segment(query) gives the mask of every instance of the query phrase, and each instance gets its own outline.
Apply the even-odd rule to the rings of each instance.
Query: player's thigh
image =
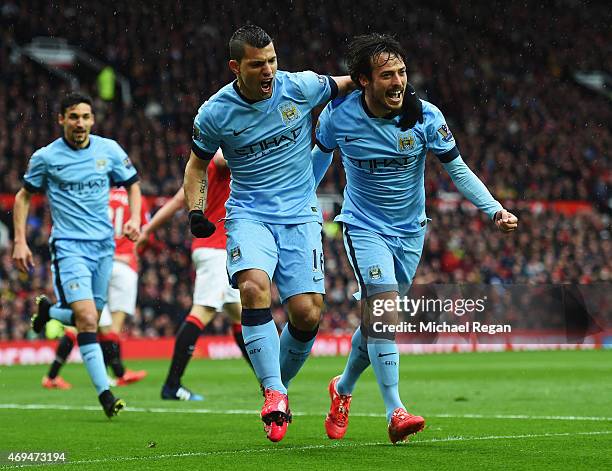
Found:
[[[385,292],[398,292],[398,283],[396,278],[394,256],[393,250],[384,236],[368,230],[354,226],[343,224],[343,230],[344,242],[347,255],[360,287],[360,300]]]
[[[62,306],[67,307],[72,303],[83,300],[93,299],[92,283],[93,271],[95,268],[95,264],[89,257],[86,249],[80,241],[64,240],[52,241],[50,246],[51,258],[51,266],[54,288],[56,296]]]
[[[399,292],[403,295],[407,293],[412,283],[422,255],[425,238],[425,231],[413,237],[408,237],[398,238],[398,245],[396,249],[395,266],[396,276],[399,286]]]
[[[111,312],[107,303],[103,308],[101,312],[100,318],[98,323],[98,327],[103,331],[109,331],[112,326],[113,322]]]
[[[113,263],[110,281],[108,287],[108,300],[107,305],[111,313],[122,312],[130,316],[134,314],[137,300],[138,280],[138,274],[128,264],[118,261],[114,261]]]
[[[225,226],[227,234],[227,271],[233,288],[238,288],[237,274],[247,270],[255,269],[264,271],[272,281],[278,262],[278,253],[276,241],[268,225],[257,221],[242,219],[233,219],[225,221]]]
[[[225,291],[230,287],[226,267],[226,251],[222,249],[208,248],[198,248],[192,252],[192,260],[196,270],[196,274],[193,297],[193,304],[211,308],[215,311],[220,311],[224,303],[224,299]]]
[[[230,308],[232,312],[237,311],[238,313],[237,319],[240,320],[240,314],[241,304],[240,291],[234,288],[230,285],[228,279],[228,283],[225,291],[223,297],[224,310],[226,310],[225,306],[233,306]],[[232,313],[232,318],[236,317]]]
[[[324,265],[321,235],[321,224],[317,222],[309,222],[295,225],[274,225],[275,235],[277,240],[279,252],[278,263],[274,279],[278,289],[280,299],[283,303],[289,298],[298,294],[311,293],[325,294],[324,279]]]
[[[108,290],[113,268],[114,244],[112,240],[107,241],[101,241],[91,246],[96,249],[97,257],[95,263],[95,269],[93,272],[92,285],[93,296],[97,310],[102,310],[108,299]]]

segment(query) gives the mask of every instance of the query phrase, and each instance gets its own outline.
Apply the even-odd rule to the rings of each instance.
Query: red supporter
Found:
[[[134,271],[138,271],[138,258],[135,251],[135,243],[124,236],[122,232],[124,223],[130,219],[130,213],[127,192],[123,187],[112,189],[110,193],[109,208],[109,214],[114,230],[114,236],[116,245],[115,252],[116,257],[126,262]],[[141,208],[141,225],[145,224],[149,219],[148,205],[143,197]]]

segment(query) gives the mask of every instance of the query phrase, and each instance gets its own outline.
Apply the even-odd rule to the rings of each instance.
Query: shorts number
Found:
[[[324,257],[323,252],[317,255],[317,250],[313,248],[313,271],[320,271],[322,274],[324,271]]]

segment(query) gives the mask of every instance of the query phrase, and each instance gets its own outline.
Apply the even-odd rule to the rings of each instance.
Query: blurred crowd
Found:
[[[612,237],[609,218],[596,212],[585,212],[570,216],[550,211],[534,212],[516,207],[521,223],[520,231],[512,235],[500,234],[483,214],[460,208],[449,210],[428,207],[428,215],[432,220],[429,225],[423,256],[414,281],[417,285],[458,283],[547,284],[570,283],[586,284],[612,281]],[[156,238],[141,256],[140,276],[137,312],[129,328],[129,335],[151,337],[171,335],[190,310],[194,277],[190,248],[190,238],[185,213],[178,213],[168,225],[157,232]],[[27,333],[34,295],[43,292],[53,297],[47,242],[49,214],[43,205],[31,213],[29,236],[37,267],[29,278],[12,268],[9,249],[0,250],[0,339],[23,338]],[[330,220],[323,225],[326,280],[325,312],[321,326],[323,332],[339,332],[352,330],[359,323],[360,315],[358,303],[353,296],[358,287],[344,249],[340,228]],[[225,334],[230,326],[226,318],[220,314],[206,329],[208,334]],[[274,317],[280,325],[285,321],[287,315],[274,294]]]
[[[394,1],[337,0],[247,3],[213,0],[205,3],[119,0],[109,4],[62,0],[50,2],[5,0],[0,6],[0,193],[16,193],[30,154],[60,135],[56,119],[59,101],[69,86],[17,51],[37,36],[62,37],[129,78],[133,100],[127,107],[118,95],[108,102],[98,97],[93,71],[80,62],[72,71],[81,79],[82,87],[95,97],[96,121],[94,132],[118,140],[139,170],[145,195],[172,195],[180,185],[190,145],[192,120],[201,102],[233,78],[227,67],[227,40],[233,31],[248,20],[265,28],[274,39],[280,68],[291,71],[309,69],[334,75],[345,73],[342,57],[348,39],[357,34],[374,31],[395,33],[408,51],[408,76],[422,97],[442,108],[464,159],[498,198],[518,210],[521,230],[512,237],[502,237],[480,216],[459,211],[442,212],[432,206],[428,211],[433,220],[416,282],[509,282],[610,281],[611,263],[610,237],[612,109],[609,99],[579,86],[572,78],[575,71],[612,70],[608,6],[571,0],[558,0],[544,6],[538,2],[432,1],[426,6]],[[170,335],[191,304],[192,271],[184,220],[159,233],[159,248],[143,254],[138,314],[131,328],[134,335]],[[31,214],[30,240],[38,265],[29,279],[12,269],[9,246],[0,244],[0,339],[25,337],[33,294],[50,289],[47,248],[48,214],[42,206]],[[326,224],[327,289],[324,329],[348,329],[358,321],[357,305],[351,295],[357,288],[336,227]],[[593,204],[594,212],[571,216],[551,212],[533,213],[520,207],[524,200],[582,200]],[[446,198],[455,188],[435,158],[430,158],[425,179],[428,198]],[[338,158],[320,186],[321,193],[340,194],[346,181]],[[0,208],[0,222],[10,228],[10,208]],[[210,332],[223,332],[226,327],[222,316],[209,327]],[[282,308],[277,306],[275,316],[283,318]]]

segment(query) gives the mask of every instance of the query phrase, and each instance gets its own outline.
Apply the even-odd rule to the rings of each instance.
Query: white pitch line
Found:
[[[330,444],[326,444],[299,446],[283,446],[236,450],[224,450],[205,452],[192,452],[146,456],[111,457],[102,459],[69,461],[65,463],[52,463],[56,465],[71,465],[108,463],[130,461],[152,461],[190,457],[203,457],[236,455],[241,454],[293,452],[304,451],[316,449],[360,448],[365,447],[380,446],[393,447],[387,442],[369,442],[363,443],[346,441],[342,442],[337,441]],[[509,435],[500,435],[468,437],[461,436],[420,440],[414,437],[408,444],[401,444],[395,446],[413,446],[421,444],[468,441],[503,440],[520,439],[547,438],[579,436],[607,435],[612,434],[612,430],[604,431],[580,432]],[[0,466],[0,469],[10,469],[40,466],[40,463],[34,464]]]
[[[541,415],[535,416],[520,414],[425,414],[426,417],[435,418],[492,419],[535,420],[580,421],[612,421],[612,417],[588,416],[573,416]],[[158,408],[154,407],[150,408],[129,407],[123,412],[154,413],[187,414],[243,415],[257,415],[261,412],[259,410],[237,409],[221,410],[217,409]],[[17,404],[9,403],[7,404],[0,404],[0,409],[35,410],[56,410],[79,411],[100,411],[100,406],[80,406],[53,404]],[[353,412],[350,417],[362,417],[383,418],[386,414],[378,413],[365,413]],[[315,413],[311,413],[295,412],[293,416],[314,417],[325,416],[327,412]]]

